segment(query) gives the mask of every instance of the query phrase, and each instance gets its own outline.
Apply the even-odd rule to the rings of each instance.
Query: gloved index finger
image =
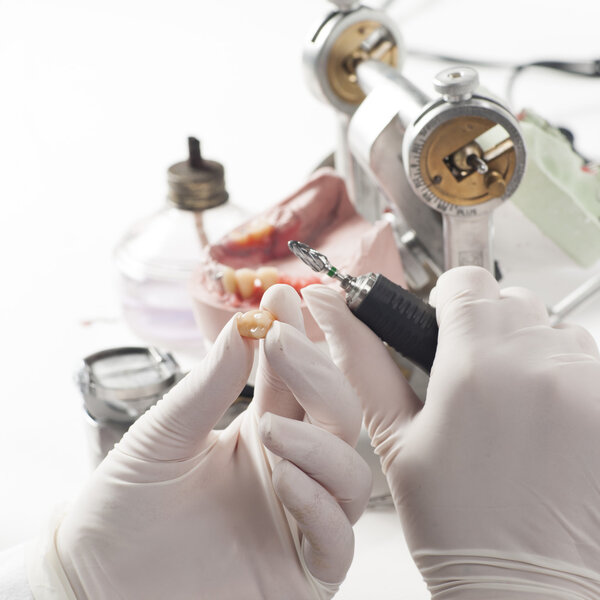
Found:
[[[326,336],[333,359],[356,391],[361,402],[364,415],[364,421],[370,437],[380,443],[393,431],[406,431],[407,425],[421,408],[422,404],[384,345],[374,332],[352,314],[340,294],[325,286],[312,284],[303,290],[303,295],[313,315]]]
[[[439,329],[437,350],[431,373],[431,379],[437,381],[436,373],[440,372],[441,366],[449,361],[451,365],[459,353],[464,353],[462,364],[467,364],[471,359],[467,358],[467,352],[476,354],[487,348],[487,336],[497,337],[506,326],[506,321],[500,317],[500,288],[493,276],[485,269],[475,266],[464,266],[451,269],[440,276],[435,287],[430,296],[430,303],[435,306]]]
[[[430,304],[436,308],[439,314],[448,303],[455,301],[485,299],[495,300],[500,298],[500,292],[498,284],[491,274],[483,268],[474,266],[466,266],[452,269],[442,274],[439,278],[435,287],[431,292],[429,300]]]
[[[253,401],[258,414],[261,415],[266,412],[271,412],[294,419],[302,419],[304,415],[304,410],[297,402],[293,394],[273,370],[265,356],[264,349],[264,340],[261,340],[259,348],[259,361],[255,379],[255,392]],[[261,308],[266,309],[276,316],[277,320],[287,323],[304,334],[304,325],[300,307],[300,298],[298,294],[292,287],[285,285],[274,285],[266,291],[261,301]]]
[[[441,275],[430,295],[429,301],[436,309],[436,314],[440,331],[438,343],[438,352],[446,330],[450,325],[454,330],[457,326],[469,329],[473,325],[472,320],[477,318],[477,311],[463,311],[466,305],[482,304],[481,301],[495,301],[500,299],[500,289],[498,283],[488,271],[480,267],[472,266],[452,268]]]
[[[120,444],[122,450],[128,454],[144,459],[160,461],[185,460],[200,450],[209,433],[244,387],[252,366],[254,350],[251,341],[241,337],[237,330],[237,314],[226,325],[201,363],[164,396],[161,401],[134,424]]]
[[[275,322],[265,339],[265,355],[271,367],[292,393],[307,414],[311,422],[336,435],[354,447],[357,440],[362,420],[362,413],[359,400],[355,391],[330,357],[294,328],[284,323]]]

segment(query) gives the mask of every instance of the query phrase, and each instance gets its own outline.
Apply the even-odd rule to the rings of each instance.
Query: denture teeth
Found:
[[[235,270],[235,281],[237,286],[237,290],[242,298],[242,299],[250,298],[254,292],[254,285],[257,275],[255,270],[247,268],[243,268]]]
[[[227,266],[223,266],[221,273],[221,280],[223,288],[226,293],[235,294],[237,289],[236,280],[235,270],[231,267]]]
[[[230,232],[228,236],[230,240],[237,244],[242,244],[248,241],[249,237],[245,229],[242,230]]]
[[[250,223],[247,229],[248,234],[253,238],[262,238],[270,234],[273,230],[274,226],[267,221],[263,219],[256,219]]]
[[[230,239],[237,244],[243,244],[264,239],[273,232],[274,226],[264,219],[257,219],[252,221],[245,226],[236,231],[230,232]]]
[[[256,277],[260,280],[263,291],[267,289],[279,281],[279,273],[276,267],[269,266],[265,266],[259,268],[256,272]]]

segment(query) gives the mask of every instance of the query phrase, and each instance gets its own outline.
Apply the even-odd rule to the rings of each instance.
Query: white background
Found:
[[[117,346],[127,337],[119,323],[107,322],[83,328],[81,320],[119,317],[110,251],[129,224],[160,206],[166,193],[165,168],[185,157],[187,135],[200,136],[205,156],[225,162],[231,197],[249,208],[261,209],[293,191],[319,161],[333,149],[335,137],[332,112],[309,94],[302,77],[300,57],[305,39],[328,4],[323,0],[218,0],[103,0],[0,0],[0,256],[3,276],[0,318],[2,396],[0,402],[0,550],[37,534],[53,504],[74,494],[88,470],[78,397],[71,378],[77,361],[94,345]],[[600,4],[595,0],[549,1],[397,0],[390,11],[397,19],[408,48],[494,60],[574,59],[600,58]],[[407,559],[394,513],[368,513],[357,526],[357,558],[339,597],[347,600],[368,597],[426,597],[415,570]],[[585,80],[538,70],[523,74],[515,86],[515,110],[530,105],[550,121],[573,129],[582,153],[600,159],[600,80]],[[535,228],[523,221],[514,228],[533,239],[539,250],[507,258],[513,282],[531,286],[553,303],[589,274],[573,266],[555,246],[537,238]],[[444,65],[407,56],[404,72],[431,94],[430,79]],[[572,316],[599,337],[598,298]],[[480,69],[483,84],[502,94],[509,71]],[[499,226],[499,241],[510,255],[510,238]]]

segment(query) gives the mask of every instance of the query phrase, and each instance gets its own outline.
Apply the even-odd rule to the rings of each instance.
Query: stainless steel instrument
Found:
[[[393,223],[411,289],[423,288],[444,269],[467,264],[480,265],[493,272],[492,233],[492,212],[515,191],[524,173],[526,156],[524,143],[517,121],[502,103],[479,89],[477,72],[467,66],[448,69],[435,76],[434,86],[440,96],[432,100],[399,72],[403,54],[401,38],[395,26],[384,12],[362,7],[351,2],[337,3],[339,9],[327,15],[311,38],[303,57],[312,90],[336,110],[340,124],[340,146],[336,155],[336,165],[345,178],[358,211],[369,220],[379,219],[386,210]]]

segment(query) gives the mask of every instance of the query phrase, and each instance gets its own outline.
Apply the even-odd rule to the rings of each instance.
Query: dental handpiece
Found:
[[[369,273],[354,277],[341,272],[329,262],[326,256],[303,243],[296,241],[289,241],[288,246],[291,252],[317,273],[323,273],[339,281],[341,286],[346,292],[346,303],[355,316],[369,327],[372,331],[406,358],[429,374],[437,348],[438,328],[434,308],[410,292],[380,274]]]

